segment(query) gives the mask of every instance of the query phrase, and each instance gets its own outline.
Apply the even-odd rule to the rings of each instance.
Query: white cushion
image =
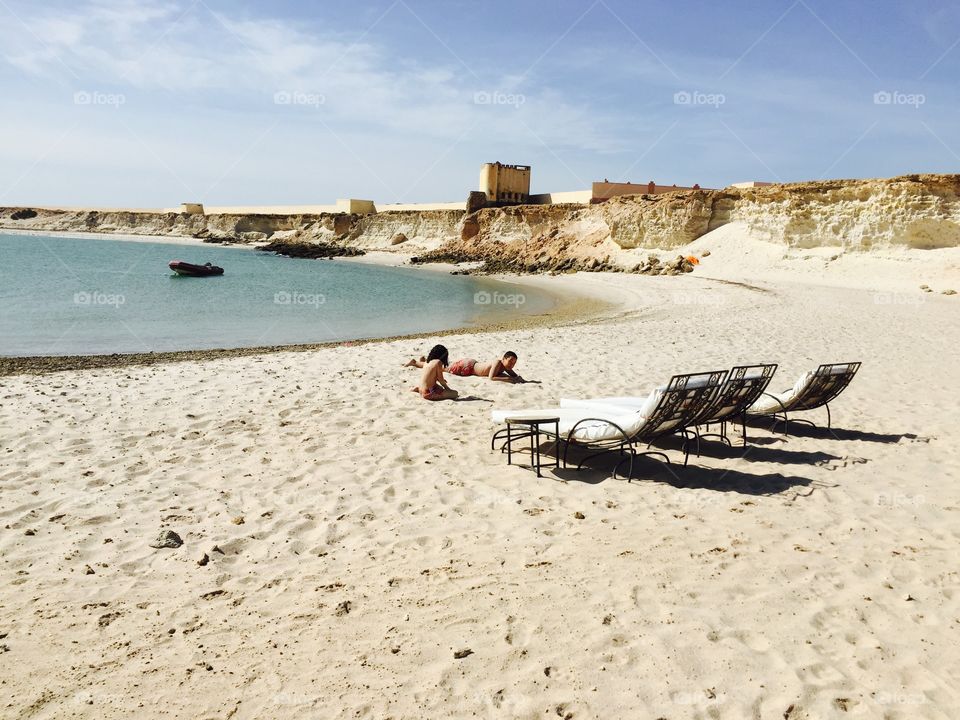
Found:
[[[503,424],[508,417],[523,417],[528,416],[557,417],[559,421],[559,433],[566,437],[576,424],[588,418],[596,418],[614,423],[620,427],[629,437],[645,424],[645,419],[637,413],[621,408],[616,413],[600,412],[593,408],[549,408],[551,409],[513,410],[494,410],[491,414],[494,423]],[[586,422],[577,428],[574,439],[584,442],[590,442],[622,438],[620,433],[607,422]]]
[[[763,415],[770,414],[782,411],[781,403],[785,406],[789,407],[789,403],[793,401],[808,385],[815,375],[815,371],[809,371],[802,374],[798,379],[792,388],[779,393],[764,394],[747,410],[748,414]]]
[[[602,411],[615,414],[622,413],[626,410],[638,413],[644,417],[649,417],[660,402],[666,388],[662,386],[654,389],[647,397],[632,397],[626,396],[589,399],[561,399],[561,407],[568,408],[594,408],[598,411]]]

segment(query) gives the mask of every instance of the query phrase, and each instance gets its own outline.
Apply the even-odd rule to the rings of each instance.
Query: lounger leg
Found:
[[[784,423],[783,431],[784,435],[788,437],[789,436],[788,429],[788,424],[789,420],[787,412],[785,410],[784,414],[783,425]]]
[[[635,452],[632,445],[623,443],[620,448],[620,453],[622,457],[614,468],[613,478],[617,480],[617,472],[621,464],[626,460],[628,464],[628,472],[627,477],[628,483],[632,480],[633,464]]]
[[[829,404],[825,404],[828,420],[828,429],[831,429],[831,412],[829,406]]]
[[[732,447],[732,443],[729,436],[727,432],[727,421],[723,421],[721,425],[721,434],[724,441],[729,447]]]
[[[743,447],[747,446],[746,418],[746,413],[745,411],[741,418],[742,432],[742,439]]]
[[[535,432],[530,433],[530,463],[537,474],[537,477],[543,477],[540,474],[540,428],[537,428]],[[536,440],[534,440],[534,436],[536,436]],[[534,445],[536,445],[536,449],[534,449]]]

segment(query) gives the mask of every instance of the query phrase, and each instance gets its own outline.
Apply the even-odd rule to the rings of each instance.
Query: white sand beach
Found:
[[[138,715],[201,718],[891,718],[956,718],[960,712],[960,467],[957,375],[960,301],[941,292],[958,284],[955,252],[938,260],[772,257],[764,244],[719,246],[714,236],[710,254],[690,276],[654,277],[602,273],[530,280],[616,300],[611,317],[581,324],[445,337],[452,358],[518,352],[520,374],[541,384],[514,385],[451,377],[464,401],[428,403],[409,391],[418,374],[401,363],[428,350],[430,342],[406,340],[257,356],[0,378],[0,716],[7,718],[118,718]],[[641,460],[631,482],[611,479],[609,463],[533,476],[490,449],[490,409],[554,406],[561,397],[644,394],[674,374],[756,362],[780,363],[771,388],[779,391],[822,362],[863,361],[854,383],[832,405],[834,430],[825,430],[823,410],[808,413],[821,427],[792,426],[789,437],[754,425],[747,448],[706,444],[688,467]],[[179,548],[150,547],[163,529],[183,538]]]

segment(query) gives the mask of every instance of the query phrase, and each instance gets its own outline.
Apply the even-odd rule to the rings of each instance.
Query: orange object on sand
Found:
[[[686,257],[687,262],[688,262],[693,265],[698,265],[699,263],[699,259],[695,256],[691,255]]]

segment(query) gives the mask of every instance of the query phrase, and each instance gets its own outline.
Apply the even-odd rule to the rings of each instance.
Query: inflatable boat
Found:
[[[199,277],[221,275],[224,273],[224,268],[213,265],[209,262],[203,265],[193,264],[178,260],[174,260],[169,263],[169,268],[179,275],[184,276]]]

